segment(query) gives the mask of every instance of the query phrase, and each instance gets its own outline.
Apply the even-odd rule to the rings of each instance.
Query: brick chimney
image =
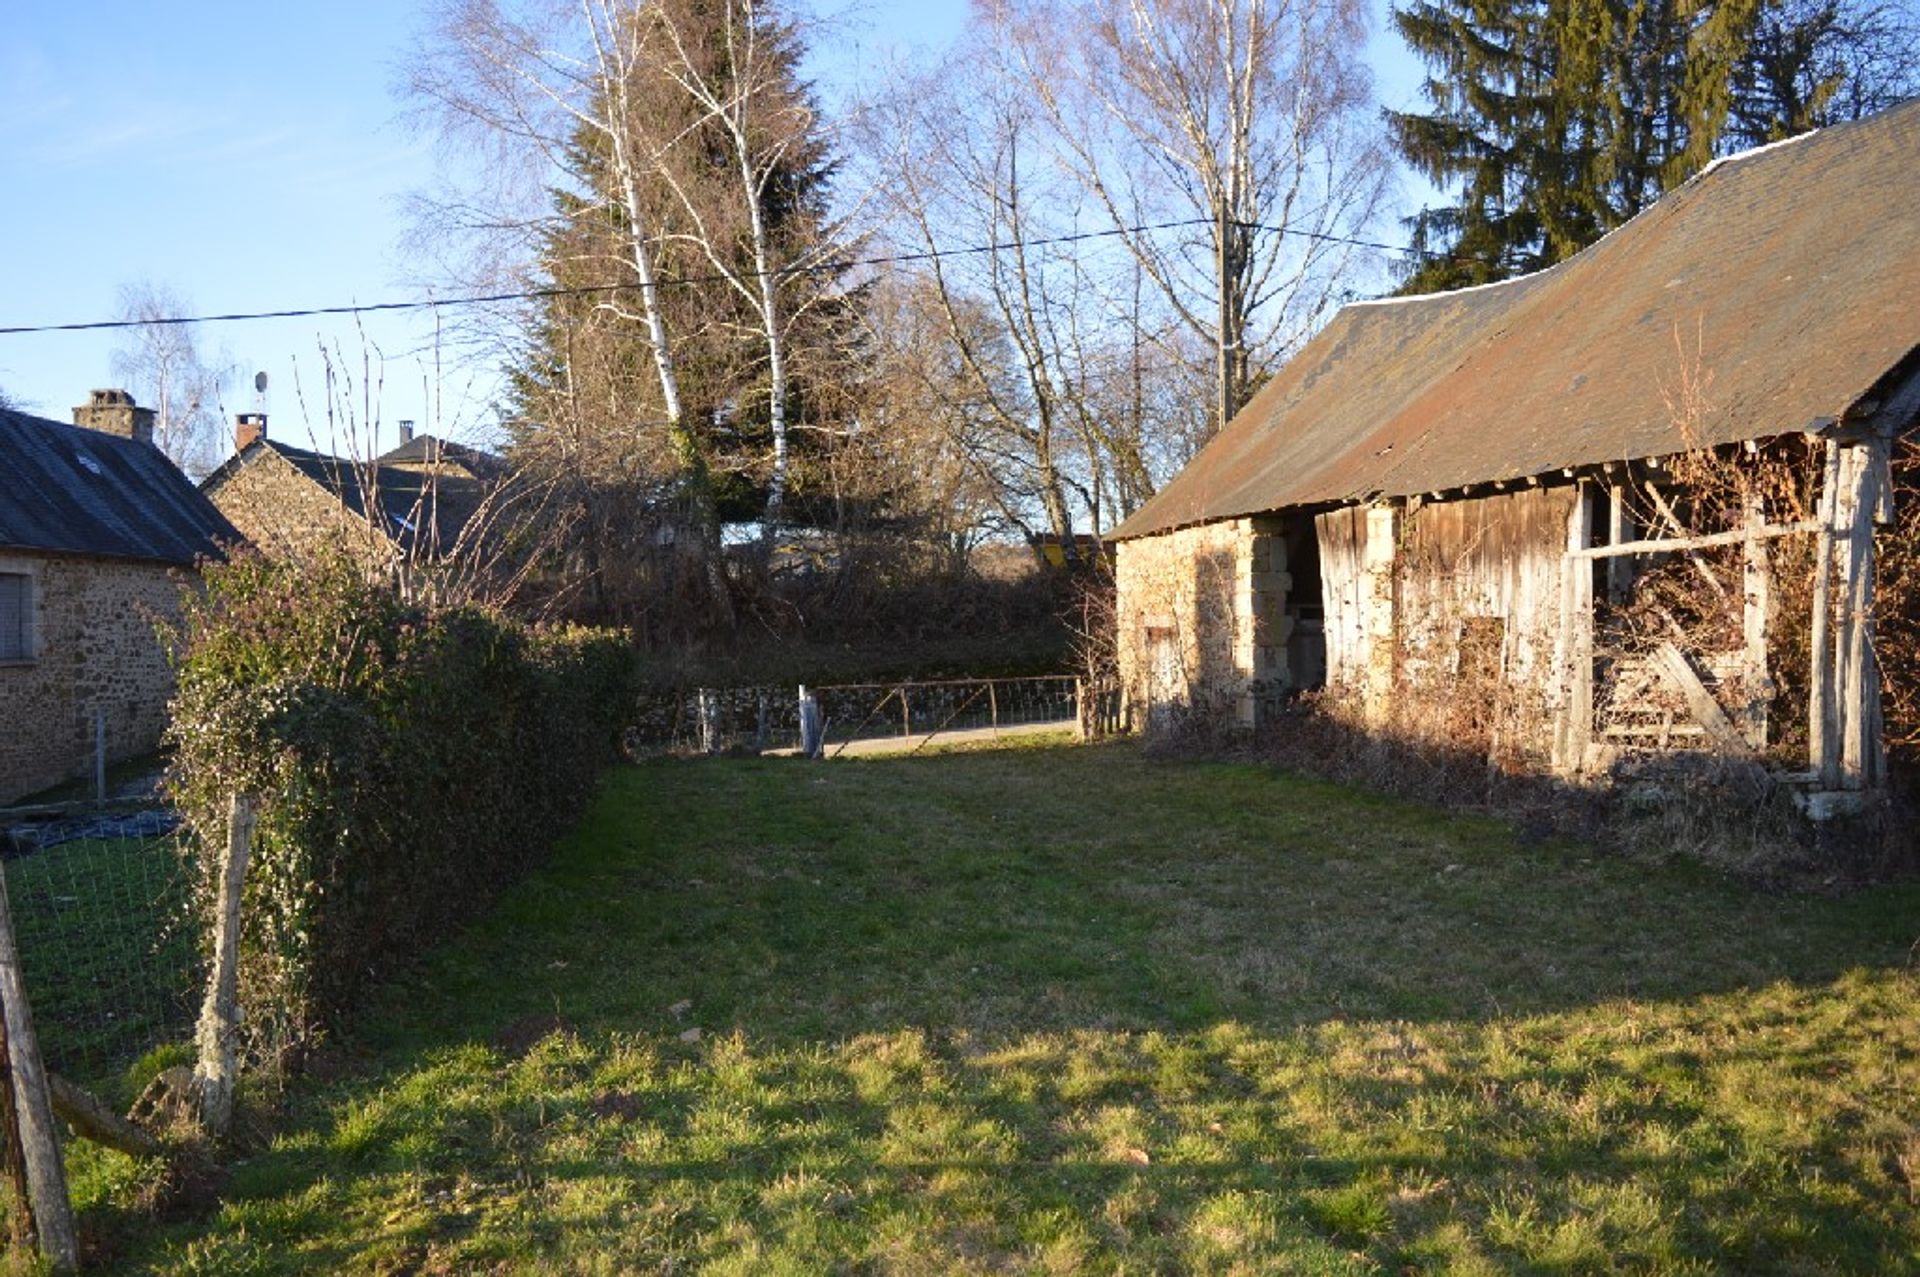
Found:
[[[267,418],[265,412],[239,413],[236,418],[234,445],[236,453],[243,451],[254,442],[265,437],[267,433]]]
[[[124,389],[97,389],[90,392],[89,402],[72,409],[75,426],[150,444],[153,440],[154,410],[137,406],[132,395]]]
[[[402,418],[398,423],[399,442],[401,446],[409,445],[414,439],[414,421]]]

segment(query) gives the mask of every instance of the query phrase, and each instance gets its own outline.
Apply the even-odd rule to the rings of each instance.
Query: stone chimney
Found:
[[[137,406],[132,395],[124,389],[97,389],[90,392],[89,403],[73,408],[73,419],[76,426],[149,444],[153,442],[154,410]]]
[[[398,422],[399,445],[405,446],[411,443],[414,437],[414,424],[412,420],[403,419]]]
[[[235,452],[239,453],[256,441],[265,437],[267,433],[267,418],[265,412],[239,413],[236,418],[234,441]]]

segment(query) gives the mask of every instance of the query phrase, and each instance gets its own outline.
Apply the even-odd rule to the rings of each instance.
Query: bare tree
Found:
[[[1361,56],[1365,7],[1347,0],[1004,0],[980,6],[967,42],[932,74],[905,78],[871,108],[862,139],[885,197],[888,234],[926,260],[921,272],[937,305],[968,411],[949,414],[969,455],[996,480],[1009,521],[1063,535],[1079,525],[1098,531],[1134,510],[1343,298],[1366,251],[1359,243],[1390,177]]]
[[[768,211],[782,197],[775,184],[819,162],[818,116],[792,74],[797,55],[794,27],[766,0],[719,0],[717,16],[709,9],[654,5],[647,16],[663,47],[655,60],[661,71],[693,102],[725,141],[735,191],[718,208],[671,164],[658,164],[656,174],[672,190],[693,232],[690,237],[712,271],[735,292],[753,315],[766,356],[768,409],[773,452],[762,524],[764,540],[771,540],[783,516],[790,466],[788,411],[791,328],[797,318],[828,295],[834,273],[821,269],[839,249],[831,235],[794,239],[790,228],[773,226]],[[729,251],[733,237],[715,217],[745,215],[745,259]]]
[[[1775,0],[1761,9],[1746,51],[1733,68],[1730,134],[1742,145],[1757,145],[1815,128],[1868,116],[1920,91],[1920,10],[1899,0]]]
[[[194,325],[177,321],[193,312],[186,299],[166,285],[145,279],[119,288],[118,318],[140,325],[124,331],[123,343],[110,355],[111,374],[155,411],[154,442],[165,454],[195,479],[211,471],[219,459],[224,422],[222,395],[234,362],[223,354],[209,363],[201,354]]]
[[[875,151],[886,146],[884,188],[894,236],[912,247],[925,262],[922,318],[934,321],[931,333],[945,355],[918,365],[952,402],[945,416],[955,444],[992,483],[1005,519],[1025,532],[1069,536],[1074,526],[1073,490],[1081,485],[1073,463],[1074,366],[1067,343],[1067,315],[1081,282],[1070,256],[1042,244],[1052,229],[1047,183],[1051,173],[1030,104],[989,61],[992,50],[966,49],[933,74],[907,80],[868,117],[868,134]],[[956,242],[993,250],[943,255]]]
[[[638,311],[631,309],[624,291],[609,290],[593,301],[594,310],[638,326],[645,338],[658,396],[658,420],[632,422],[634,436],[661,433],[681,470],[697,525],[707,538],[706,571],[711,596],[724,615],[731,616],[731,598],[719,552],[719,530],[702,446],[686,415],[680,370],[655,265],[662,233],[657,202],[647,198],[648,186],[673,138],[655,137],[643,93],[659,69],[649,58],[641,6],[632,0],[580,0],[576,5],[536,0],[511,8],[494,0],[448,0],[411,68],[408,85],[446,139],[476,146],[492,161],[488,176],[519,175],[523,184],[507,186],[502,208],[486,197],[441,202],[437,207],[451,224],[503,233],[524,243],[537,240],[528,199],[559,183],[573,189],[575,211],[617,236],[625,265],[632,271]],[[593,153],[602,181],[582,184],[579,162],[583,149]]]
[[[1003,0],[987,12],[1022,74],[1022,86],[1046,115],[1055,156],[1121,239],[1184,332],[1214,353],[1217,421],[1232,417],[1270,367],[1318,328],[1365,250],[1357,245],[1387,188],[1390,172],[1363,55],[1367,8],[1358,0]],[[1185,233],[1168,234],[1168,223],[1185,223]]]

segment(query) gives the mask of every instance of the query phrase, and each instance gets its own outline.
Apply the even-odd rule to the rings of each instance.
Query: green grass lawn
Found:
[[[347,1076],[299,1084],[279,1136],[237,1166],[216,1214],[145,1230],[120,1258],[128,1268],[214,1273],[525,1271],[634,1272],[1893,1272],[1920,1268],[1919,890],[1906,885],[1835,899],[1765,895],[1688,868],[1628,863],[1566,844],[1520,846],[1502,829],[1247,766],[1154,763],[1121,746],[1015,750],[823,764],[787,760],[664,762],[621,770],[546,871],[368,1011]],[[136,1176],[110,1155],[76,1156],[95,1226]]]

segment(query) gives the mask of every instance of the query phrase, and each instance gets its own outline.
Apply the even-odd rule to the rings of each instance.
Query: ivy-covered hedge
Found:
[[[257,794],[260,806],[245,899],[241,998],[253,1052],[276,1058],[340,1018],[363,988],[466,920],[541,858],[588,801],[598,772],[613,759],[635,694],[632,650],[617,634],[587,630],[535,630],[484,610],[409,607],[346,560],[290,566],[251,556],[207,569],[204,594],[190,602],[175,651],[180,687],[173,707],[171,791],[206,848],[221,846],[233,792]],[[217,857],[203,856],[203,898],[209,906]]]

